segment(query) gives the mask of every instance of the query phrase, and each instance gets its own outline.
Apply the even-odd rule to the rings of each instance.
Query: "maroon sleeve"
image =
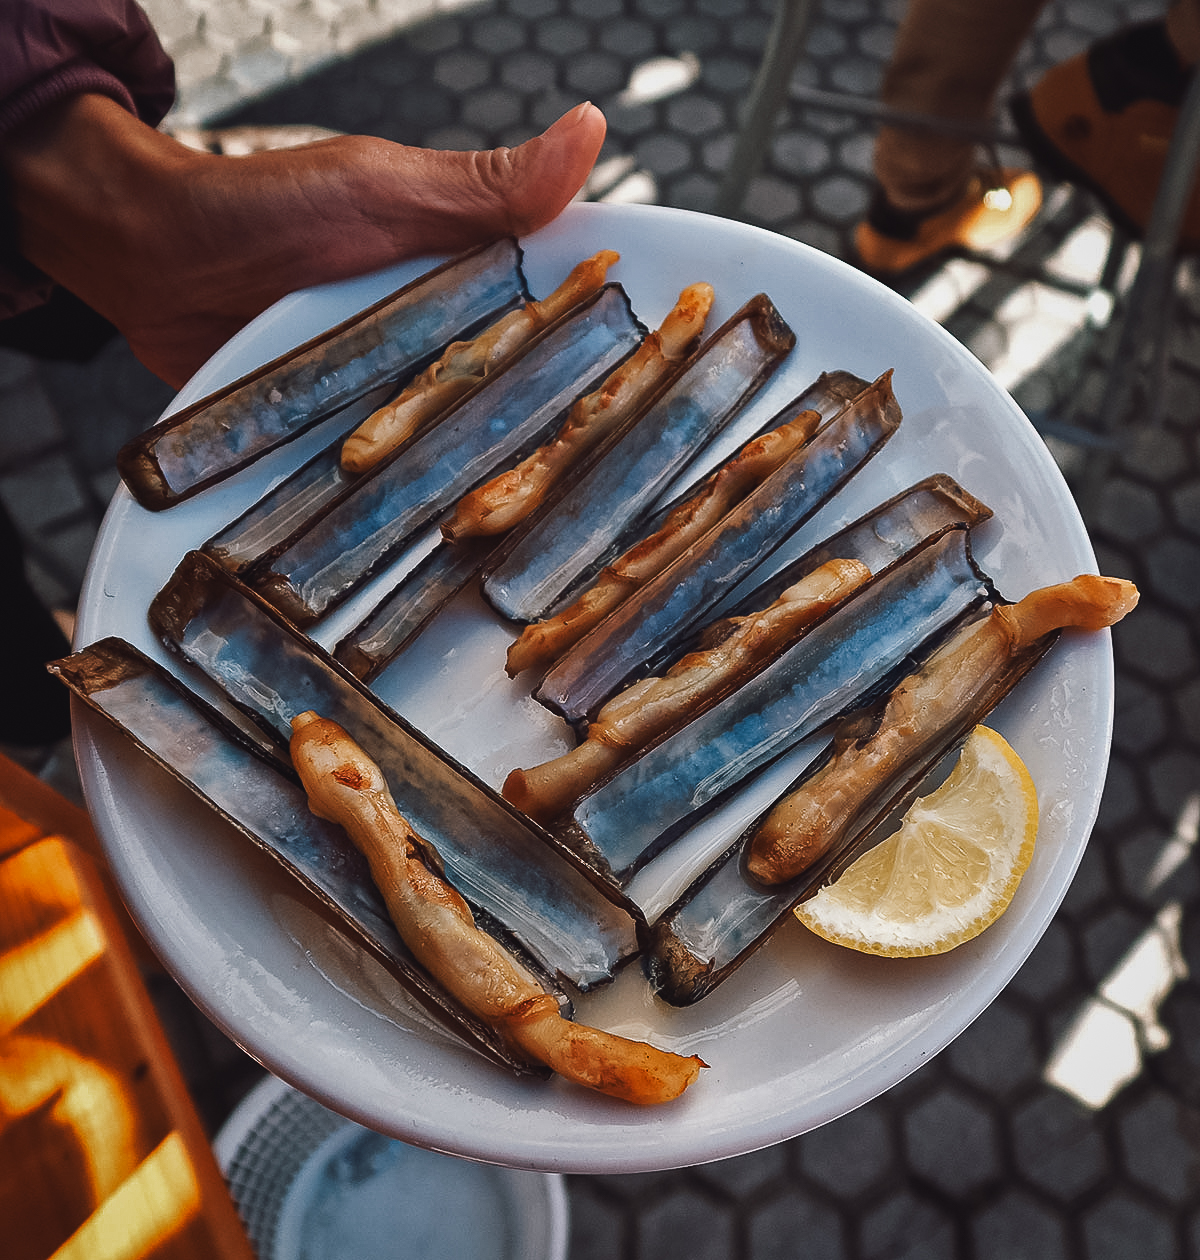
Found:
[[[157,125],[169,110],[175,95],[174,67],[160,43],[145,13],[131,0],[0,0],[0,141],[45,108],[74,95],[89,92],[107,95],[153,127]],[[43,302],[50,291],[47,280],[21,260],[12,240],[6,207],[0,207],[0,230],[8,239],[0,241],[0,319]]]

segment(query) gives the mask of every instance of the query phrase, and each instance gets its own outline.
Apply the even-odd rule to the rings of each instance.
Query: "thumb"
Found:
[[[605,138],[607,125],[603,113],[592,103],[584,103],[565,114],[543,133],[512,150],[495,150],[489,156],[497,188],[505,188],[510,230],[520,236],[551,222],[582,188],[596,161]]]
[[[424,251],[460,249],[503,234],[525,235],[552,221],[582,188],[598,156],[606,135],[606,119],[597,106],[585,102],[562,116],[543,133],[516,147],[469,152],[420,151],[421,162],[437,169],[424,169],[425,212],[410,216],[406,225],[408,232],[420,236]],[[413,168],[407,170],[409,192],[413,192]],[[417,155],[411,149],[407,153],[410,164]]]

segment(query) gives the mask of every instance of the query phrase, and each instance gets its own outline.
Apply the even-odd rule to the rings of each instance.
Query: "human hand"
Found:
[[[231,157],[198,152],[143,124],[115,102],[98,95],[82,95],[63,102],[17,133],[1,149],[24,257],[115,324],[142,363],[177,388],[236,331],[278,299],[301,287],[341,279],[422,254],[455,252],[505,234],[526,235],[552,220],[581,188],[599,153],[607,127],[601,111],[589,103],[571,110],[540,136],[512,149],[460,153],[413,148],[374,137],[341,136],[299,147]]]

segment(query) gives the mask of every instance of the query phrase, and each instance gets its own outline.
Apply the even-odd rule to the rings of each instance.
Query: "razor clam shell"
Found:
[[[719,802],[738,784],[880,688],[916,653],[988,599],[991,584],[972,561],[966,528],[952,527],[874,578],[818,621],[790,647],[729,695],[653,745],[579,800],[559,834],[619,887],[675,837],[683,826]]]
[[[364,859],[339,827],[312,814],[303,788],[280,759],[246,743],[245,736],[156,663],[125,642],[110,637],[49,666],[87,705],[116,726],[170,775],[193,791],[226,821],[279,862],[389,967],[405,992],[472,1047],[499,1064],[525,1073],[536,1070],[511,1056],[495,1032],[462,1008],[416,963],[391,921]]]
[[[249,578],[253,571],[266,565],[321,510],[343,496],[359,478],[341,469],[341,448],[348,433],[344,433],[271,490],[236,519],[204,543],[202,549],[235,576]]]
[[[980,696],[972,708],[941,728],[918,757],[887,781],[879,784],[865,797],[861,822],[837,849],[787,883],[769,889],[745,873],[744,856],[750,840],[771,807],[759,814],[722,856],[649,928],[643,965],[654,992],[674,1006],[690,1005],[706,996],[764,943],[795,906],[836,878],[846,867],[887,833],[885,822],[898,816],[920,794],[934,769],[943,762],[1034,666],[1058,638],[1056,633],[1013,660],[1000,683]],[[872,714],[870,710],[849,715],[839,723],[826,754],[814,760],[781,795],[791,794],[828,759],[840,738],[853,738]]]
[[[887,373],[847,404],[783,465],[663,571],[628,598],[559,659],[546,674],[535,694],[538,700],[576,726],[585,723],[655,655],[676,654],[692,630],[711,613],[716,603],[840,489],[887,441],[902,422]]]
[[[471,334],[530,297],[521,267],[521,248],[511,237],[455,257],[309,342],[164,420],[127,444],[116,457],[121,476],[137,501],[151,510],[165,509],[226,477],[373,389],[427,365],[451,341]]]
[[[609,284],[535,338],[500,371],[475,388],[433,426],[365,476],[286,547],[253,585],[297,625],[308,625],[340,603],[395,557],[419,530],[436,519],[460,497],[509,461],[537,445],[555,426],[576,397],[595,386],[636,347],[645,334],[621,286]]]
[[[316,643],[287,624],[278,613],[200,552],[190,552],[150,606],[150,623],[167,647],[210,678],[244,714],[284,748],[290,739],[290,720],[308,709],[342,724],[384,771],[399,809],[436,852],[448,877],[465,898],[498,924],[549,972],[565,977],[583,991],[610,979],[618,966],[638,949],[632,910],[543,832],[464,768],[456,764],[333,661]]]
[[[782,412],[775,414],[739,440],[736,450],[721,453],[714,462],[711,451],[702,453],[701,463],[710,464],[696,480],[689,480],[696,467],[691,465],[672,485],[673,494],[666,500],[658,500],[655,510],[638,529],[625,531],[592,568],[598,570],[583,575],[564,592],[559,606],[567,606],[597,579],[600,567],[617,559],[657,532],[672,512],[700,490],[708,477],[724,463],[733,458],[750,442],[796,417],[803,410],[814,410],[825,420],[835,414],[850,400],[869,386],[870,382],[839,369],[833,372],[824,372]]]
[[[472,580],[495,550],[496,540],[492,538],[463,539],[454,545],[441,540],[333,649],[334,658],[364,683],[371,681],[412,641],[438,612]]]
[[[612,439],[602,444],[533,516],[508,537],[504,556],[484,580],[483,595],[501,615],[527,623],[545,616],[582,577],[596,573],[618,539],[635,530],[682,471],[699,456],[706,444],[747,404],[794,345],[795,336],[765,294],[751,299],[703,344],[672,383]]]
[[[853,559],[862,562],[873,573],[879,573],[921,542],[951,524],[962,524],[970,528],[992,517],[992,510],[945,473],[937,473],[913,484],[811,547],[781,567],[773,568],[773,556],[753,571],[726,602],[717,607],[716,617],[741,616],[769,605],[788,588],[832,559]],[[655,673],[667,654],[661,651],[650,658],[650,673]]]

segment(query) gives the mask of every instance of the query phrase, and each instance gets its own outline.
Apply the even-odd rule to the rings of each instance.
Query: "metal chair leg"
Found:
[[[1127,421],[1142,395],[1144,424],[1155,425],[1161,417],[1179,240],[1200,161],[1200,73],[1193,76],[1169,145],[1163,174],[1142,245],[1142,256],[1121,316],[1121,327],[1106,379],[1096,426],[1103,442],[1090,458],[1080,495],[1081,502],[1093,504],[1112,463],[1117,428]]]
[[[745,121],[740,129],[732,157],[719,188],[714,208],[716,214],[734,218],[740,210],[748,183],[758,169],[770,137],[771,128],[785,99],[792,71],[804,47],[812,16],[817,6],[816,0],[780,0],[752,91]]]

